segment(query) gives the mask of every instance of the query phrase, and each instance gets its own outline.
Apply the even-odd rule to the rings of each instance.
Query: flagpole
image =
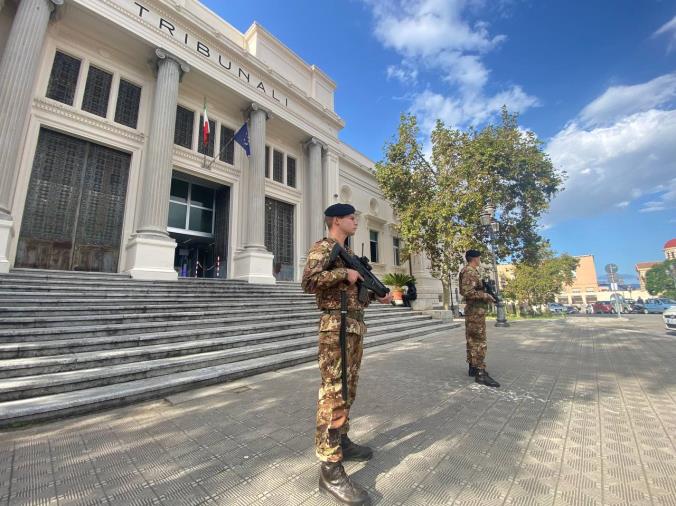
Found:
[[[218,155],[219,160],[221,158],[220,157],[223,152],[234,140],[234,134],[233,134],[225,145],[220,148]],[[210,168],[217,157],[214,157],[206,168],[207,170],[210,169]]]

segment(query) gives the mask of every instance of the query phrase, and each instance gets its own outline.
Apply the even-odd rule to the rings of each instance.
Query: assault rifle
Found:
[[[496,292],[494,280],[485,280],[484,278],[483,283],[483,290],[488,294],[492,296],[496,303],[500,300]]]
[[[337,243],[333,248],[330,255],[329,265],[333,266],[336,260],[340,257],[346,268],[357,270],[364,280],[357,281],[358,294],[358,298],[361,303],[366,303],[368,300],[368,290],[372,291],[380,298],[384,297],[390,290],[375,276],[371,273],[372,267],[366,257],[357,257],[351,254]]]
[[[372,268],[366,257],[357,257],[351,254],[337,243],[333,248],[330,255],[329,264],[332,268],[339,257],[347,268],[356,270],[362,276],[363,280],[357,281],[358,295],[358,300],[363,303],[367,303],[369,296],[367,291],[371,290],[380,298],[384,297],[390,290],[376,277],[371,272]],[[341,318],[339,338],[341,357],[341,376],[342,396],[346,405],[348,401],[347,368],[347,349],[346,336],[347,324],[346,320],[348,311],[347,304],[347,295],[344,289],[340,291],[341,305],[340,314]]]

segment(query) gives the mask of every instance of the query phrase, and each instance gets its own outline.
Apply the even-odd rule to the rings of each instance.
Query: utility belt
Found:
[[[347,310],[347,317],[359,321],[363,321],[364,317],[364,309]],[[341,312],[340,309],[322,309],[322,313],[334,315],[339,316]]]

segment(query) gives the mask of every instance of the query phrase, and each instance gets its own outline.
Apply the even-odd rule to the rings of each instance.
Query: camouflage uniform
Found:
[[[364,310],[368,303],[359,302],[356,284],[350,286],[347,281],[347,270],[339,257],[331,268],[328,264],[331,250],[337,242],[331,238],[324,238],[313,245],[309,252],[302,279],[302,286],[305,292],[316,294],[317,307],[323,311],[319,324],[319,340],[318,359],[322,382],[319,390],[316,423],[315,446],[317,457],[324,462],[342,462],[342,452],[339,437],[349,431],[349,410],[355,398],[360,366],[363,352],[363,337],[367,331],[363,320]],[[340,290],[346,290],[348,306],[347,324],[348,398],[346,403],[342,397],[341,370],[341,359],[339,338],[340,324]],[[347,418],[344,424],[335,430],[330,428],[335,411],[344,411]]]
[[[486,342],[486,330],[485,317],[488,305],[493,299],[483,289],[483,284],[478,271],[474,266],[466,265],[461,271],[459,276],[460,292],[466,301],[465,314],[465,326],[467,349],[467,361],[469,365],[484,370],[486,366],[484,361],[487,347]]]

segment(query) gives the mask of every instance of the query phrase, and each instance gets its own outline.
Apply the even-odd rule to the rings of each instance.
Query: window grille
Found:
[[[287,156],[287,185],[291,187],[296,187],[296,161],[293,157]]]
[[[51,72],[46,96],[50,98],[72,106],[81,63],[79,59],[67,55],[57,50],[54,60]]]
[[[141,88],[121,78],[119,85],[115,116],[115,122],[134,128],[138,127],[137,126],[140,103]]]
[[[273,150],[273,180],[278,182],[283,183],[283,163],[284,157],[282,152],[276,150]]]
[[[194,112],[181,106],[177,106],[175,129],[175,144],[191,149],[192,149],[192,141],[194,117]]]
[[[377,231],[370,231],[370,254],[371,262],[375,262],[375,263],[379,262],[378,255],[378,235],[379,235]]]
[[[265,202],[265,242],[266,248],[274,254],[274,264],[279,266],[281,276],[277,279],[293,280],[294,246],[294,206],[290,204],[266,197]]]
[[[226,163],[233,165],[234,163],[234,145],[235,143],[233,138],[235,131],[225,126],[221,126],[220,133],[220,160]],[[223,149],[227,142],[229,144]]]
[[[400,239],[395,237],[394,239],[393,237],[394,258],[394,264],[398,266],[399,265],[401,264],[400,253]]]
[[[93,114],[106,118],[110,92],[113,77],[111,73],[105,71],[90,65],[88,72],[82,103],[82,109]]]
[[[269,146],[265,146],[265,176],[266,178],[270,178],[270,150]]]

